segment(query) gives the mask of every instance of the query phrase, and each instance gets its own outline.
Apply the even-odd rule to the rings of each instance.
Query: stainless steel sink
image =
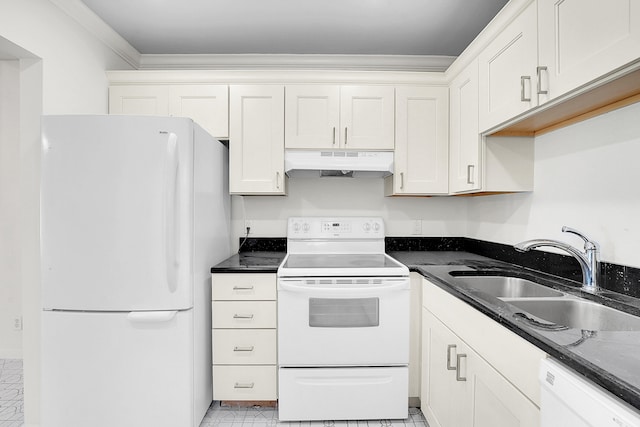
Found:
[[[521,298],[544,297],[558,297],[564,295],[563,293],[525,279],[507,276],[457,276],[456,279],[464,283],[471,288],[497,298]]]
[[[640,331],[640,318],[623,312],[591,301],[576,299],[548,299],[546,300],[526,300],[508,301],[508,303],[527,313],[545,321],[571,328],[598,331]]]

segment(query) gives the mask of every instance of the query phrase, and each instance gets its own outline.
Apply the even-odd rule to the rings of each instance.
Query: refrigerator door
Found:
[[[191,330],[193,321],[192,310],[182,311],[119,313],[42,312],[42,386],[41,423],[43,427],[114,427],[142,426],[169,427],[198,425],[200,420],[194,420],[193,407],[193,347]]]
[[[193,225],[193,122],[189,119],[118,116],[44,116],[43,122],[41,193],[41,239],[43,308],[96,311],[173,310],[191,308],[193,301],[192,279]]]

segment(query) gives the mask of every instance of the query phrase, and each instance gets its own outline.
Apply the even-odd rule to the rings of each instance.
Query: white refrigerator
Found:
[[[228,191],[228,149],[189,119],[121,116],[47,116],[43,117],[41,190],[42,366],[41,424],[46,427],[198,426],[212,400],[211,331],[211,294],[210,267],[230,256],[230,199]]]

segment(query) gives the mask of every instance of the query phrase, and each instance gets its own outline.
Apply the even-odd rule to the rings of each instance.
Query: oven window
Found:
[[[339,328],[362,327],[372,327],[379,326],[379,298],[355,298],[351,299],[337,298],[309,298],[309,327],[330,327]]]

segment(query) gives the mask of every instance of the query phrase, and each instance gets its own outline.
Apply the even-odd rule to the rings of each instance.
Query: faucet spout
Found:
[[[540,247],[554,247],[562,250],[568,253],[578,261],[582,271],[583,279],[583,290],[593,293],[597,292],[598,288],[599,254],[599,245],[585,237],[583,234],[565,226],[562,231],[578,235],[585,241],[584,252],[564,242],[550,239],[536,239],[524,241],[513,246],[517,251],[524,252]]]

